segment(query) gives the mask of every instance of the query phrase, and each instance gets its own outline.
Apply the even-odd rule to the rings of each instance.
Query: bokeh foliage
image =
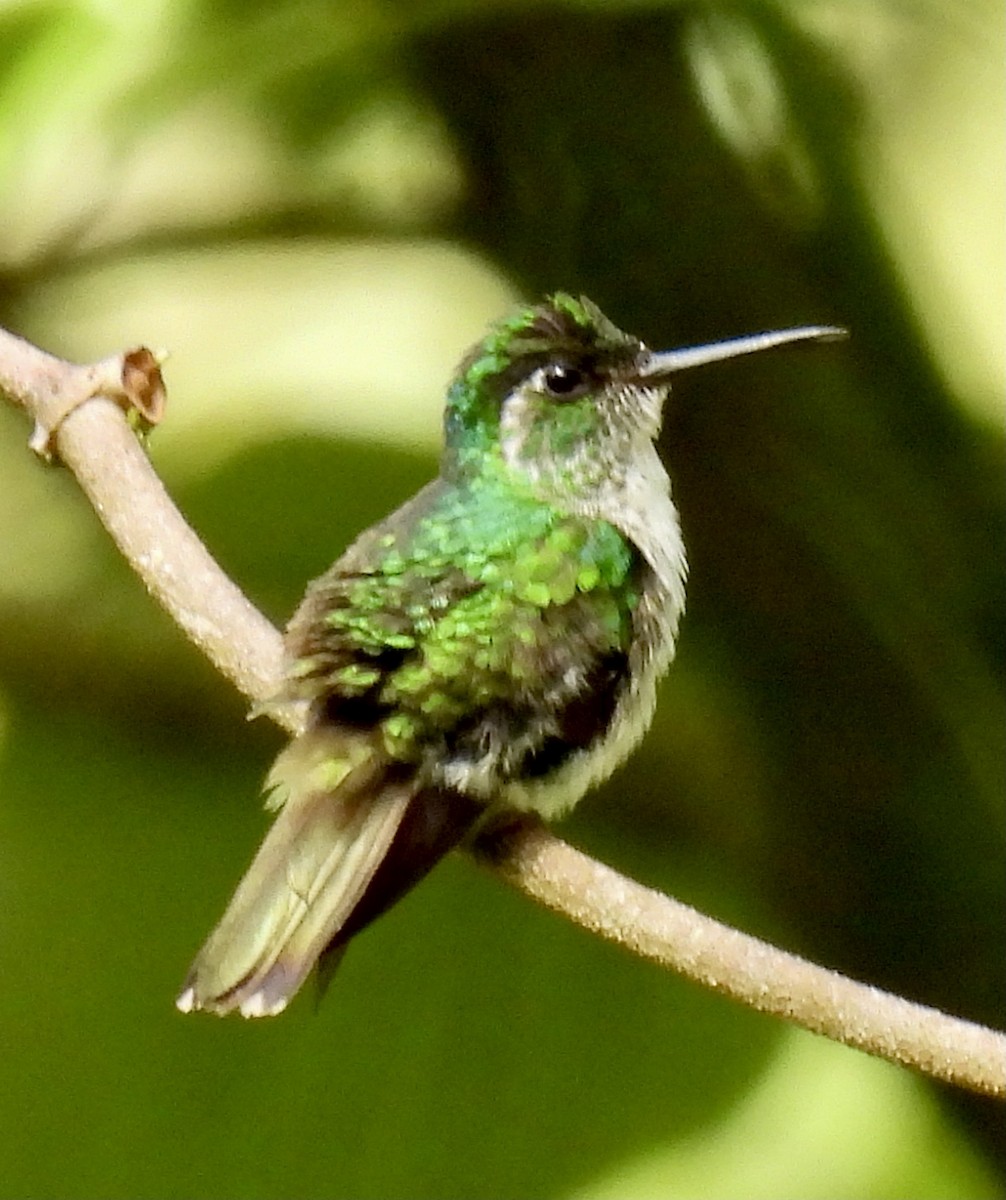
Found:
[[[138,341],[171,347],[169,418],[150,446],[159,470],[223,564],[278,622],[353,534],[409,494],[434,470],[441,393],[454,359],[515,296],[560,287],[588,292],[618,322],[660,347],[818,319],[850,325],[850,344],[724,365],[682,380],[667,415],[665,443],[693,565],[681,651],[645,749],[564,828],[569,837],[631,874],[826,963],[967,1017],[1003,1022],[1003,597],[1001,269],[997,143],[999,8],[992,3],[535,3],[112,2],[8,3],[0,9],[0,320],[51,348],[85,360]],[[976,1198],[1004,1195],[995,1159],[1005,1139],[997,1110],[755,1016],[630,960],[530,906],[461,859],[451,861],[358,944],[318,1013],[307,999],[272,1024],[181,1019],[169,1001],[265,825],[253,799],[278,735],[243,721],[243,707],[144,597],[68,479],[30,461],[16,415],[0,409],[0,1128],[0,1195],[40,1197],[445,1197]]]

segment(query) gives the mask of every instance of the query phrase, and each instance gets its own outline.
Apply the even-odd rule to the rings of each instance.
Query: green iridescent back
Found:
[[[290,634],[292,693],[322,703],[328,719],[378,728],[386,752],[393,758],[413,762],[428,754],[476,753],[481,743],[498,743],[511,771],[518,771],[552,739],[572,736],[571,748],[586,743],[586,731],[570,730],[568,708],[587,687],[597,698],[598,684],[617,687],[632,636],[632,614],[637,601],[637,554],[610,524],[570,516],[481,479],[476,483],[438,483],[365,537],[312,588]]]

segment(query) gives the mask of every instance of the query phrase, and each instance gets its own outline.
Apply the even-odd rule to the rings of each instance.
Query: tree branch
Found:
[[[710,919],[688,906],[627,879],[557,839],[532,819],[526,818],[477,848],[502,878],[532,898],[592,932],[757,1010],[778,1015],[814,1032],[972,1090],[1001,1097],[1006,1095],[1006,1035],[847,979]],[[281,669],[281,636],[220,570],[166,493],[123,412],[138,412],[153,423],[164,406],[158,359],[147,350],[134,350],[86,367],[65,362],[0,329],[0,389],[36,423],[31,446],[46,457],[53,452],[74,473],[109,533],[148,589],[196,645],[250,699],[259,703],[275,692]],[[289,731],[297,730],[297,714],[290,711],[279,718]]]

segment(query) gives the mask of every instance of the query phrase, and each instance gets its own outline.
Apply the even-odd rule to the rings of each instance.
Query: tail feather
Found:
[[[400,900],[404,894],[421,881],[438,861],[472,832],[485,813],[484,807],[456,792],[424,789],[413,796],[394,835],[391,845],[352,912],[323,951],[318,962],[318,999],[324,995],[341,961],[350,939]]]
[[[200,1009],[223,1014],[238,1009],[247,1017],[279,1013],[298,989],[320,955],[353,914],[390,847],[416,790],[412,780],[396,777],[369,745],[334,746],[310,734],[293,742],[277,764],[269,782],[287,787],[288,797],[222,919],[197,956],[177,1003],[182,1012]]]

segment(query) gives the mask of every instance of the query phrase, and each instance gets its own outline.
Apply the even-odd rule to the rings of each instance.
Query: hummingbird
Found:
[[[277,817],[226,911],[193,963],[177,1008],[257,1017],[281,1013],[315,966],[328,975],[353,937],[423,878],[449,850],[514,813],[557,819],[616,768],[638,743],[653,718],[658,681],[671,661],[685,600],[686,554],[668,477],[655,448],[670,383],[681,370],[794,342],[829,340],[844,332],[828,326],[801,327],[660,353],[615,326],[589,299],[558,292],[503,319],[465,356],[447,389],[440,474],[397,511],[359,536],[327,572],[310,584],[285,633],[285,679],[271,706],[300,702],[306,709],[305,729],[282,750],[265,783]]]

